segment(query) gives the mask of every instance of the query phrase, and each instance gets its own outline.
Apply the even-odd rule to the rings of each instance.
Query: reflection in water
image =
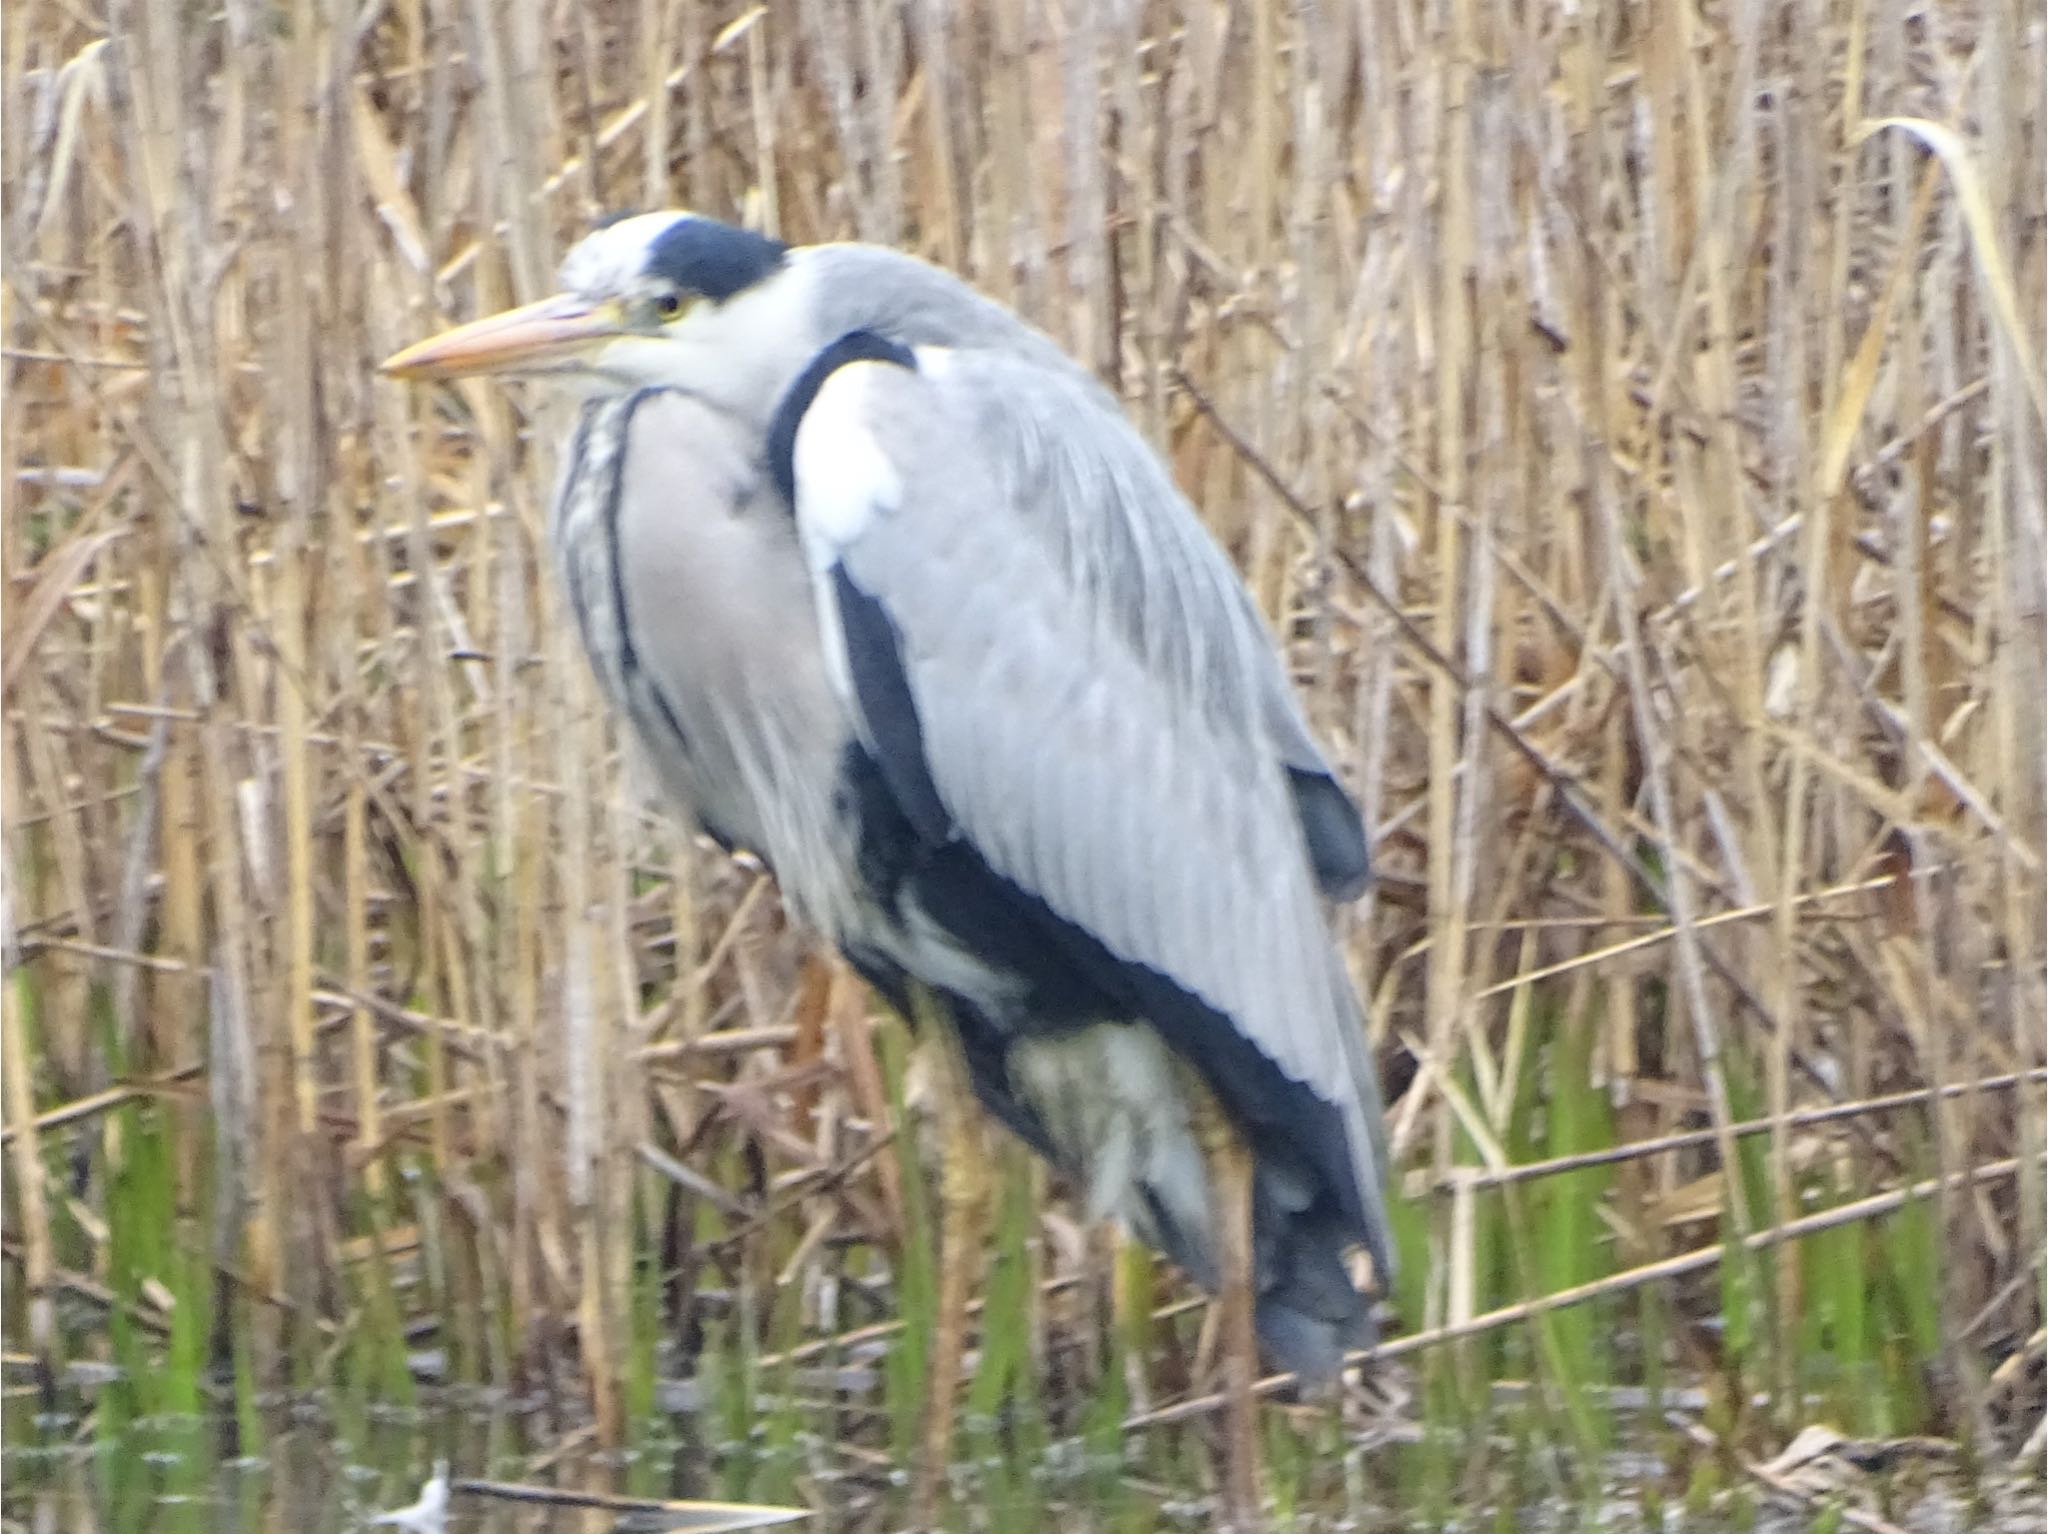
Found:
[[[449,1496],[449,1468],[446,1460],[436,1460],[433,1475],[422,1488],[419,1500],[409,1507],[382,1514],[372,1520],[375,1525],[396,1527],[410,1534],[444,1534]]]

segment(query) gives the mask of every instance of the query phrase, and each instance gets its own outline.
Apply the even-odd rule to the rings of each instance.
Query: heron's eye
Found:
[[[669,290],[661,293],[654,299],[654,309],[657,316],[662,322],[671,322],[681,317],[687,308],[687,303],[683,294],[677,290]]]

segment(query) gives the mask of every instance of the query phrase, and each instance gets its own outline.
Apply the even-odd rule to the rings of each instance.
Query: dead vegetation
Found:
[[[2043,27],[2028,6],[1831,0],[1744,5],[972,3],[168,4],[7,8],[4,482],[8,1347],[46,1360],[105,1353],[105,1305],[174,1338],[189,1294],[257,1380],[362,1356],[402,1376],[406,1335],[434,1339],[456,1377],[509,1384],[567,1370],[607,1441],[626,1436],[649,1330],[635,1276],[660,1275],[659,1334],[695,1342],[708,1316],[784,1317],[804,1339],[886,1321],[914,1200],[889,1138],[898,1079],[855,983],[810,962],[757,871],[690,843],[638,797],[549,588],[540,525],[557,419],[536,395],[393,388],[373,363],[433,327],[546,291],[554,258],[599,210],[683,203],[805,241],[850,236],[908,246],[1016,305],[1113,381],[1248,574],[1376,831],[1381,882],[1343,920],[1389,1078],[1416,1244],[1407,1326],[1435,1340],[1486,1333],[1581,1288],[1669,1287],[1680,1323],[1746,1306],[1761,1339],[1736,1369],[1793,1428],[1825,1345],[1802,1329],[1838,1285],[1792,1236],[1928,1209],[1930,1330],[1904,1343],[1927,1393],[1897,1424],[2017,1447],[2040,1418],[2043,1020]],[[1054,1212],[1038,1227],[1034,1359],[1087,1376],[1103,1266]],[[1130,1403],[1147,1423],[1186,1414],[1169,1326]],[[1671,1343],[1689,1368],[1727,1362],[1696,1336]]]

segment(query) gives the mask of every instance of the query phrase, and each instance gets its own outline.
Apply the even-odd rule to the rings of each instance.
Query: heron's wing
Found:
[[[1379,1094],[1355,998],[1328,934],[1318,889],[1328,805],[1304,814],[1297,780],[1327,772],[1296,712],[1267,636],[1231,568],[1114,403],[1086,378],[986,353],[921,348],[913,357],[848,362],[822,381],[793,435],[790,480],[828,652],[893,796],[921,837],[965,840],[996,874],[1192,1005],[1154,1023],[1189,1057],[1250,1047],[1281,1084],[1273,1101],[1237,1103],[1284,1134],[1304,1106],[1328,1115],[1336,1141],[1312,1156],[1386,1274]],[[1198,1059],[1213,1079],[1230,1063]]]
[[[1039,540],[1082,597],[1102,604],[1109,621],[1165,685],[1207,706],[1224,708],[1264,740],[1284,768],[1322,893],[1339,900],[1356,899],[1369,880],[1368,842],[1356,806],[1339,783],[1308,727],[1264,621],[1237,575],[1179,492],[1164,466],[1130,427],[1119,404],[1096,380],[1069,363],[994,351],[961,353],[946,380],[976,440],[988,444],[987,463],[1001,500],[1016,509],[1021,530]]]

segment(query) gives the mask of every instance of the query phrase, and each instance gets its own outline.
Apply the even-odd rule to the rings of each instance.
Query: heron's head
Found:
[[[483,374],[560,377],[587,394],[621,393],[647,387],[676,387],[740,408],[774,387],[794,358],[814,349],[805,282],[788,246],[767,236],[687,212],[657,212],[621,218],[596,229],[571,250],[560,268],[561,291],[543,300],[465,324],[407,347],[382,363],[382,371],[405,379],[436,380]]]

